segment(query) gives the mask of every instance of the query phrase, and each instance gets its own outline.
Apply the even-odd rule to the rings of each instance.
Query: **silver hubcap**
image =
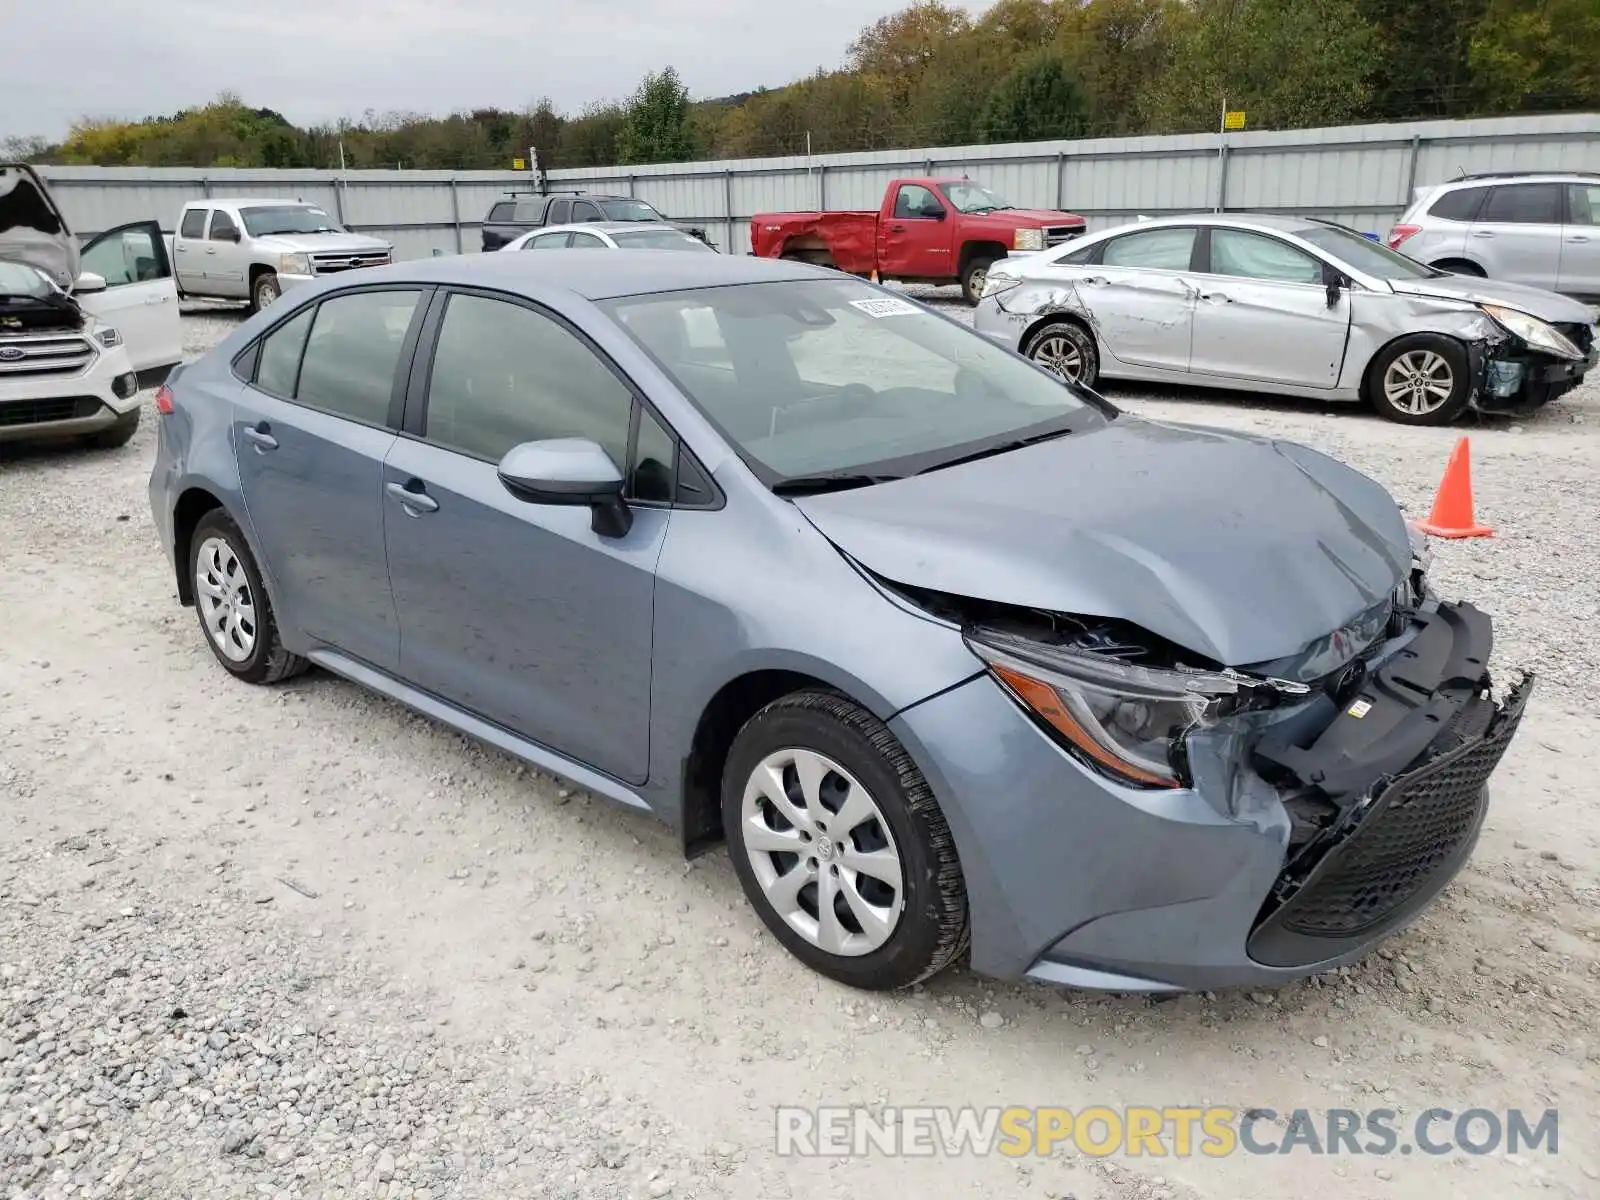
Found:
[[[263,309],[272,305],[278,297],[278,291],[275,285],[268,281],[264,280],[258,284],[256,291],[257,307]]]
[[[255,646],[258,629],[253,594],[241,562],[227,542],[220,537],[210,537],[203,542],[197,555],[195,576],[196,598],[205,627],[219,651],[231,662],[244,662],[249,658]]]
[[[978,268],[971,273],[970,280],[970,289],[974,298],[981,298],[986,283],[987,271],[983,268]]]
[[[1078,347],[1068,337],[1053,335],[1040,342],[1033,351],[1033,359],[1047,369],[1070,381],[1077,381],[1081,379],[1084,367],[1083,357]]]
[[[1442,355],[1430,350],[1413,350],[1398,356],[1385,373],[1382,385],[1386,399],[1396,409],[1412,415],[1425,415],[1438,409],[1448,400],[1453,390],[1453,372],[1448,362]]]
[[[770,906],[793,930],[823,951],[845,957],[861,956],[882,947],[895,930],[904,902],[903,868],[886,819],[868,791],[833,760],[806,749],[784,749],[765,758],[746,783],[741,808],[742,841],[757,880]]]

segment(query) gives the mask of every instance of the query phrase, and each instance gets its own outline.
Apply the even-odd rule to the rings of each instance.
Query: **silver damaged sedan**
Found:
[[[1070,380],[1093,386],[1101,378],[1167,382],[1369,404],[1386,418],[1405,424],[1444,425],[1467,409],[1526,413],[1575,388],[1597,361],[1594,310],[1568,297],[1524,285],[1445,273],[1407,258],[1343,226],[1312,219],[1266,215],[1199,215],[1147,221],[1104,231],[1045,254],[1011,257],[993,266],[973,321],[976,328]]]
[[[597,254],[485,254],[402,263],[295,289],[162,388],[150,502],[178,594],[222,672],[264,686],[317,666],[672,826],[689,855],[725,844],[749,901],[779,943],[819,972],[863,989],[906,986],[960,960],[993,976],[1123,990],[1168,990],[1284,980],[1355,957],[1420,914],[1470,856],[1487,804],[1486,782],[1519,725],[1527,685],[1490,692],[1490,617],[1434,596],[1401,512],[1379,484],[1301,446],[1140,420],[904,297],[808,264],[734,256],[620,251]]]

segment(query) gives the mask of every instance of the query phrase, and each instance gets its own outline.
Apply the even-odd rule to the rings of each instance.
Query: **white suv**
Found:
[[[182,356],[176,289],[158,222],[133,223],[100,234],[81,249],[41,177],[28,165],[0,164],[0,442],[40,438],[80,437],[100,446],[125,444],[139,426],[140,388],[158,383]]]
[[[1390,232],[1388,245],[1412,258],[1443,270],[1527,284],[1588,299],[1600,299],[1600,174],[1587,172],[1507,172],[1464,176],[1451,182],[1415,189],[1413,203]]]

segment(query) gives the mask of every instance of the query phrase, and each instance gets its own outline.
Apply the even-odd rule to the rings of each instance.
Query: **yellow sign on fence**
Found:
[[[1246,112],[1242,111],[1228,111],[1224,113],[1224,128],[1228,130],[1243,130],[1246,125]]]
[[[513,169],[520,171],[526,169],[526,160],[522,158],[513,158]]]

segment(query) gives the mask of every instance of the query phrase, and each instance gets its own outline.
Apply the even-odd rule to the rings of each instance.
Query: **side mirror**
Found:
[[[1350,281],[1339,271],[1330,264],[1323,263],[1323,281],[1325,286],[1327,307],[1332,308],[1338,304],[1341,293]]]
[[[106,279],[101,275],[87,271],[80,274],[75,281],[72,289],[74,294],[89,294],[106,291],[108,285]]]
[[[632,527],[633,514],[623,498],[624,477],[604,449],[588,438],[538,440],[519,444],[507,452],[498,465],[498,478],[510,493],[525,502],[548,505],[585,506],[592,509],[592,529],[598,536],[618,538],[626,535]]]

